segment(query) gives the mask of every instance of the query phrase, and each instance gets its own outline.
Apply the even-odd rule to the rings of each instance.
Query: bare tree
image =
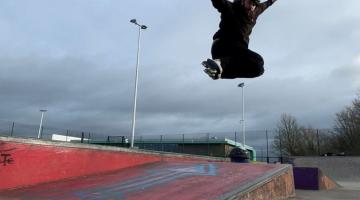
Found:
[[[301,144],[301,139],[302,141],[301,134],[301,129],[297,122],[297,120],[293,116],[286,114],[282,114],[281,118],[276,130],[276,134],[274,140],[274,145],[273,143],[274,148],[278,150],[282,155],[294,156],[303,154],[304,152],[303,146]]]
[[[304,152],[300,152],[302,156],[311,156],[318,155],[319,147],[318,134],[316,130],[311,127],[305,128],[301,127],[303,128],[300,128],[301,134],[299,144],[299,145],[303,147],[301,148],[303,151]]]
[[[337,151],[344,152],[351,155],[360,155],[360,94],[352,103],[352,105],[347,107],[342,111],[336,114],[336,118],[334,130],[335,134],[334,146]]]

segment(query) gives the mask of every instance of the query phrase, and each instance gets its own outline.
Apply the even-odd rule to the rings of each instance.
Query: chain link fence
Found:
[[[68,142],[87,143],[92,143],[96,144],[96,142],[119,142],[119,137],[126,138],[126,136],[115,136],[106,134],[98,133],[91,133],[93,132],[74,130],[57,128],[44,126],[40,129],[40,125],[35,125],[6,121],[0,120],[0,136],[7,136],[21,138],[48,140]],[[123,140],[124,144],[127,141]]]
[[[167,133],[160,135],[148,135],[144,134],[135,136],[134,145],[141,149],[170,152],[203,155],[221,157],[228,157],[231,150],[236,146],[242,148],[251,149],[255,150],[256,161],[263,162],[273,163],[287,160],[284,155],[280,159],[281,153],[275,149],[273,144],[276,132],[273,130],[257,130],[259,131],[250,130],[245,132],[245,148],[243,144],[244,136],[241,132],[219,132],[207,133],[185,134],[179,134]]]
[[[274,142],[278,133],[274,130],[247,130],[244,136],[242,132],[220,132],[187,134],[167,133],[156,135],[152,135],[144,133],[135,135],[134,144],[135,148],[143,149],[153,151],[159,151],[177,153],[193,154],[220,157],[227,157],[234,146],[254,150],[256,160],[260,162],[266,162],[270,163],[281,162],[289,162],[286,154],[275,147]],[[57,141],[81,143],[126,147],[130,147],[130,134],[116,135],[109,135],[105,133],[96,133],[55,128],[45,126],[41,129],[39,135],[39,125],[32,125],[6,121],[0,121],[0,136],[5,136],[46,140],[53,140]],[[316,137],[317,151],[313,156],[317,156],[325,154],[328,150],[323,147],[323,139],[320,137]],[[313,129],[320,135],[331,134],[331,129]]]

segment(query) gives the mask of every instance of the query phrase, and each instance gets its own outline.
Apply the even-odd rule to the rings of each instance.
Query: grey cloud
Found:
[[[34,124],[38,123],[40,115],[38,108],[45,107],[49,109],[46,120],[48,126],[105,133],[123,134],[130,133],[133,99],[136,53],[137,29],[128,21],[135,17],[150,27],[142,36],[137,122],[137,132],[142,133],[157,133],[233,132],[240,129],[241,109],[241,89],[236,87],[239,82],[245,81],[246,113],[246,129],[273,129],[282,113],[292,113],[301,123],[323,128],[331,127],[334,114],[351,101],[358,86],[358,64],[351,63],[351,59],[359,55],[356,41],[360,32],[356,24],[360,17],[353,8],[358,7],[359,1],[349,1],[345,4],[339,2],[319,1],[279,1],[260,18],[251,38],[251,48],[263,55],[266,62],[266,72],[263,77],[251,80],[247,79],[212,81],[202,71],[201,60],[210,56],[211,38],[218,26],[219,16],[209,1],[94,1],[34,1],[30,4],[14,0],[0,3],[1,44],[0,53],[0,87],[1,97],[0,118]],[[175,13],[183,11],[182,17]]]

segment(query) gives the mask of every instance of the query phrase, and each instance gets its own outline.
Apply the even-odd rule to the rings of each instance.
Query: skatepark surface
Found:
[[[45,199],[49,200],[110,199],[140,199],[155,200],[170,199],[193,200],[218,200],[227,199],[248,200],[255,199],[260,200],[283,199],[294,195],[294,186],[292,165],[268,164],[232,163],[225,158],[207,157],[159,152],[152,152],[132,149],[94,145],[69,143],[5,137],[0,137],[0,153],[2,159],[0,167],[0,199],[7,199],[26,200],[30,199],[39,200]]]
[[[302,190],[296,190],[296,197],[290,198],[288,199],[291,200],[356,200],[360,199],[360,187],[358,181],[357,183],[353,182],[354,183],[345,183],[345,186],[341,185],[341,187],[333,190],[322,190],[318,191]]]
[[[202,199],[206,200],[213,199],[228,199],[248,189],[261,182],[266,181],[275,174],[283,170],[286,165],[240,164],[217,162],[195,161],[165,161],[121,170],[117,172],[73,179],[38,185],[26,188],[11,190],[0,192],[0,199],[52,199],[56,200],[65,199],[135,199],[151,199],[155,200],[166,199],[192,199],[197,200]]]
[[[324,173],[334,179],[339,186],[338,188],[331,190],[309,191],[311,190],[296,190],[296,197],[290,198],[292,200],[356,200],[360,199],[360,157],[354,157],[334,156],[329,157],[297,157],[295,160],[295,165],[305,167],[317,167],[323,170]]]

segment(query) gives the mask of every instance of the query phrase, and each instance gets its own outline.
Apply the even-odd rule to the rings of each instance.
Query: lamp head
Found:
[[[137,24],[137,20],[135,19],[131,19],[130,22],[136,24]]]

